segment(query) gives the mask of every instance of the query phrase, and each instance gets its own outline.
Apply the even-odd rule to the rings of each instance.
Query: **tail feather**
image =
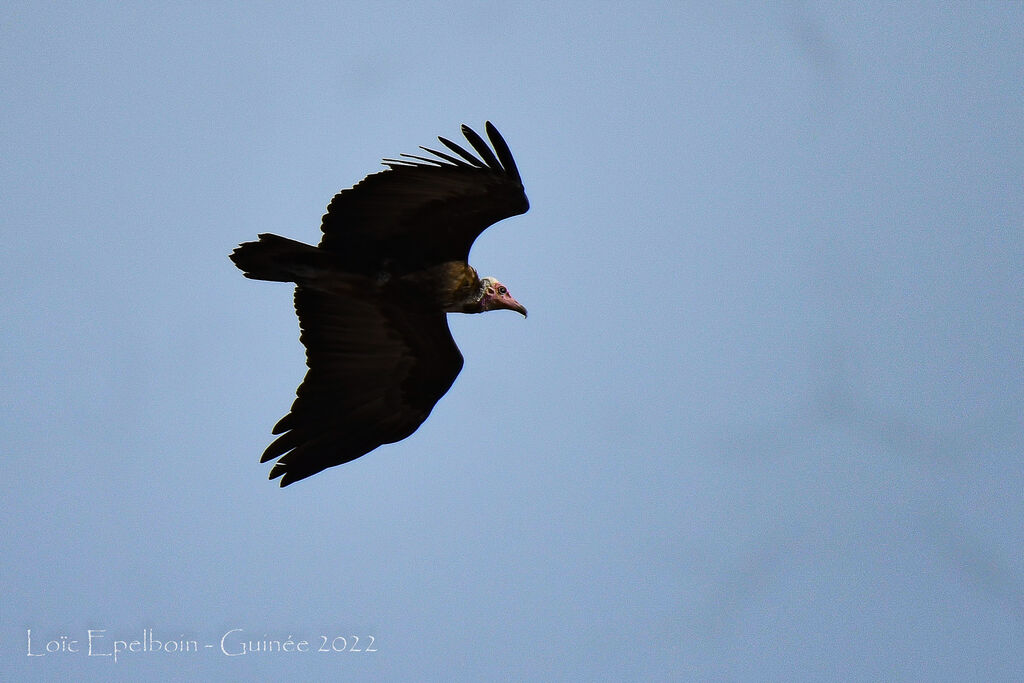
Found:
[[[288,282],[300,282],[305,274],[323,267],[326,254],[317,247],[269,233],[259,234],[259,241],[242,243],[229,256],[236,266],[243,271],[245,277],[260,280]]]

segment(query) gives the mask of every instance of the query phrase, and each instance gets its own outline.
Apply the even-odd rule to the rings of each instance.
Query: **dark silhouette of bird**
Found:
[[[406,154],[382,161],[388,168],[335,195],[322,219],[322,239],[317,247],[271,234],[260,234],[257,241],[240,244],[229,257],[251,279],[296,283],[294,298],[308,369],[289,413],[272,428],[277,437],[262,454],[261,462],[277,459],[270,473],[282,487],[366,454],[381,445],[404,440],[420,426],[453,383],[464,363],[447,323],[447,313],[474,313],[502,309],[528,313],[499,280],[480,276],[467,262],[474,239],[495,222],[526,212],[529,206],[520,175],[506,142],[489,121],[485,130],[493,148],[465,124],[461,130],[477,155],[440,136],[449,153],[422,147],[434,158]]]

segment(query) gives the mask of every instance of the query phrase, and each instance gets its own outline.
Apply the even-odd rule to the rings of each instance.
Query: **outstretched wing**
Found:
[[[338,282],[331,292],[297,286],[294,304],[300,321],[301,339],[307,350],[308,370],[289,413],[277,423],[272,433],[281,435],[264,452],[261,463],[278,457],[269,478],[281,477],[281,487],[359,457],[379,446],[406,438],[427,418],[437,401],[448,391],[462,367],[464,360],[450,333],[445,313],[412,309],[370,287]]]
[[[422,148],[437,159],[403,154],[400,160],[384,159],[389,169],[368,176],[354,187],[338,193],[331,202],[322,222],[323,237],[319,246],[337,253],[349,268],[372,275],[383,267],[391,272],[418,269],[446,261],[467,260],[472,243],[481,232],[497,221],[526,212],[529,205],[517,167],[507,144],[491,123],[487,121],[486,129],[493,151],[476,132],[463,124],[462,131],[478,156],[444,138],[438,138],[451,153]]]

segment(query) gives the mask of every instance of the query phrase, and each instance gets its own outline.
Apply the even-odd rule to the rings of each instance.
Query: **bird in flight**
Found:
[[[229,257],[250,279],[296,283],[294,298],[308,370],[289,412],[271,430],[277,437],[262,454],[261,463],[276,459],[270,474],[282,487],[362,456],[381,445],[404,440],[420,426],[453,383],[463,365],[463,357],[451,335],[446,314],[506,309],[528,314],[499,280],[480,276],[467,262],[473,241],[491,224],[528,211],[529,205],[512,153],[494,125],[485,123],[491,146],[465,124],[461,130],[476,154],[440,136],[446,152],[422,147],[431,157],[402,154],[400,159],[384,159],[387,169],[370,175],[354,186],[335,195],[322,219],[322,239],[317,247],[272,234],[260,234],[257,241],[240,244]]]

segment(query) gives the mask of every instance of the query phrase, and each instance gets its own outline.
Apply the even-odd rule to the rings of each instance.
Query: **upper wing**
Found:
[[[422,147],[438,159],[403,154],[401,160],[384,159],[389,169],[368,176],[354,187],[338,193],[331,202],[322,222],[323,237],[319,245],[340,255],[352,270],[373,274],[382,268],[411,270],[447,261],[467,260],[472,243],[483,230],[499,220],[526,212],[529,205],[517,167],[507,144],[491,123],[485,126],[494,151],[470,128],[464,125],[461,130],[480,158],[445,138],[438,138],[456,156]]]
[[[410,310],[370,287],[346,285],[338,282],[338,291],[327,292],[300,286],[295,291],[295,305],[300,321],[301,339],[307,350],[308,371],[288,415],[279,421],[272,432],[281,435],[264,452],[261,463],[279,457],[270,474],[271,479],[282,476],[281,487],[356,458],[383,444],[401,440],[413,433],[451,386],[462,367],[463,358],[451,336],[445,313]]]

